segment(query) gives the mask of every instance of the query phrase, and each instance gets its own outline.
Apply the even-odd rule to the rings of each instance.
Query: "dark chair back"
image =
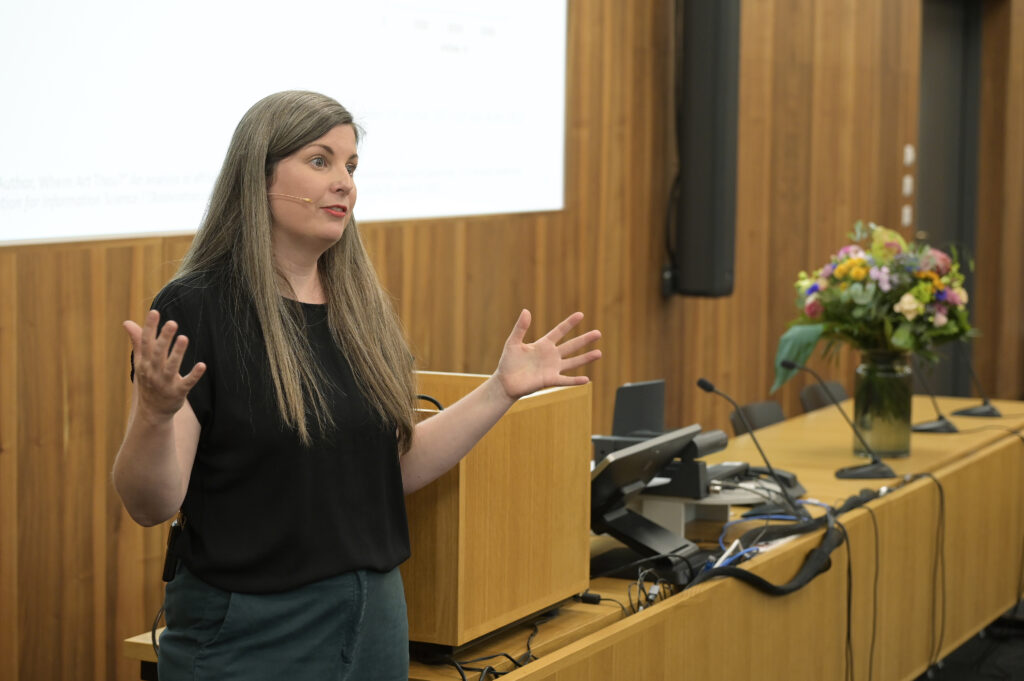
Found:
[[[800,399],[803,410],[807,412],[815,410],[825,406],[829,406],[834,403],[825,393],[825,386],[834,397],[836,401],[841,401],[849,397],[841,383],[834,381],[826,381],[824,386],[818,383],[809,384],[802,389],[800,393]]]
[[[740,409],[754,430],[783,421],[785,417],[781,405],[772,399],[767,401],[751,403],[743,406]],[[737,411],[730,413],[730,419],[735,435],[741,435],[748,431]]]

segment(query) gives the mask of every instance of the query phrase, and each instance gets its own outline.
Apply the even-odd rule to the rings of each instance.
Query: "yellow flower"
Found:
[[[853,280],[858,281],[863,281],[867,276],[869,271],[868,268],[862,265],[858,265],[851,270],[850,276]]]
[[[914,276],[920,279],[929,279],[936,290],[943,290],[945,286],[938,274],[933,271],[927,270],[916,271]]]

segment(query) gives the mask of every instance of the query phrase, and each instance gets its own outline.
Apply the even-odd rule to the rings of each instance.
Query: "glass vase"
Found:
[[[909,455],[911,427],[912,372],[909,353],[871,350],[862,352],[860,365],[856,368],[854,403],[855,421],[864,438],[879,457],[905,457]],[[869,456],[860,440],[854,434],[854,451],[856,455]]]

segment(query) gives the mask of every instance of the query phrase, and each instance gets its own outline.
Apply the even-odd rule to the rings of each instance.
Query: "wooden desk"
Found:
[[[848,616],[854,679],[874,678],[880,681],[912,679],[925,670],[938,647],[941,659],[1017,602],[1024,531],[1024,442],[1000,428],[1024,429],[1024,402],[995,401],[1006,418],[986,419],[949,416],[953,410],[977,401],[943,397],[939,405],[963,433],[953,434],[913,434],[910,457],[889,462],[898,474],[931,473],[941,483],[944,496],[944,570],[934,577],[940,500],[939,487],[929,479],[916,480],[869,504],[878,526],[878,550],[871,513],[861,508],[840,518],[850,539],[832,554],[832,567],[798,592],[784,597],[769,597],[736,580],[721,579],[699,585],[635,615],[624,617],[616,604],[564,606],[575,622],[593,617],[585,626],[542,625],[533,647],[539,659],[502,677],[510,681],[585,681],[647,679],[845,679]],[[774,466],[797,472],[810,497],[834,504],[864,488],[879,489],[886,481],[836,480],[834,470],[858,462],[851,454],[853,435],[834,409],[822,409],[756,432]],[[796,539],[744,565],[769,580],[779,584],[791,578],[821,536],[817,533]],[[748,437],[734,438],[726,450],[708,458],[708,463],[729,460],[760,461]],[[526,629],[494,640],[459,657],[502,651],[520,655]],[[460,678],[452,668],[414,668],[414,677],[433,680]],[[604,579],[591,585],[592,591],[615,595],[625,582]],[[914,413],[919,421],[933,413],[928,398],[915,397]],[[874,651],[871,655],[872,621],[876,621]],[[604,620],[591,614],[601,606]],[[877,609],[874,585],[877,576]]]
[[[928,478],[916,481],[868,504],[878,522],[878,553],[871,515],[861,508],[840,518],[851,540],[832,554],[832,567],[801,590],[786,597],[769,597],[735,580],[721,579],[697,586],[643,612],[620,621],[502,678],[511,681],[582,681],[630,679],[789,679],[844,680],[847,619],[849,614],[854,679],[872,678],[880,681],[911,679],[925,671],[937,646],[945,656],[1018,601],[1024,514],[1021,492],[1024,475],[1024,442],[1007,432],[993,429],[953,434],[913,434],[910,457],[889,462],[898,474],[932,473],[941,484],[945,497],[944,540],[945,572],[934,577],[940,499],[937,486]],[[833,470],[852,463],[852,434],[834,409],[816,411],[756,432],[775,466],[797,472],[810,497],[834,504],[864,488],[878,489],[885,481],[836,480]],[[752,560],[746,566],[775,583],[787,582],[820,538],[820,533],[802,537]],[[962,431],[994,427],[1024,428],[1024,403],[998,401],[1006,419],[950,418]],[[748,437],[740,437],[709,461],[760,460]],[[939,401],[946,415],[977,400],[946,398]],[[928,398],[915,398],[914,413],[919,421],[933,413]],[[873,598],[876,556],[879,564],[876,613]],[[877,622],[873,660],[870,653],[873,615]],[[847,609],[848,579],[852,608]]]

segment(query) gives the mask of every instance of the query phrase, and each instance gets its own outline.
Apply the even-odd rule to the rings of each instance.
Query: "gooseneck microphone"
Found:
[[[809,367],[797,364],[789,360],[784,360],[780,363],[783,368],[790,370],[807,371],[815,378],[829,399],[835,406],[849,425],[871,458],[871,463],[841,468],[836,471],[835,476],[840,479],[878,479],[898,477],[888,464],[883,462],[866,440],[855,424],[846,413],[821,376],[814,370]]]
[[[991,405],[989,399],[982,389],[981,384],[973,369],[971,360],[968,356],[966,363],[972,382],[983,401],[981,405],[977,405],[973,407],[964,408],[951,412],[955,415],[981,417],[1001,417],[1002,415],[995,406]]]
[[[940,411],[935,394],[926,380],[923,372],[915,372],[930,397],[937,417],[933,420],[920,423],[912,426],[912,431],[917,432],[940,433],[955,433],[959,432],[956,426],[945,417]]]
[[[778,486],[784,500],[784,507],[797,518],[802,520],[810,517],[806,510],[800,507],[791,496],[769,461],[742,409],[730,396],[716,389],[712,383],[703,377],[696,382],[699,387],[706,392],[713,393],[725,399],[733,406],[743,423],[750,437],[761,457],[771,477]]]

